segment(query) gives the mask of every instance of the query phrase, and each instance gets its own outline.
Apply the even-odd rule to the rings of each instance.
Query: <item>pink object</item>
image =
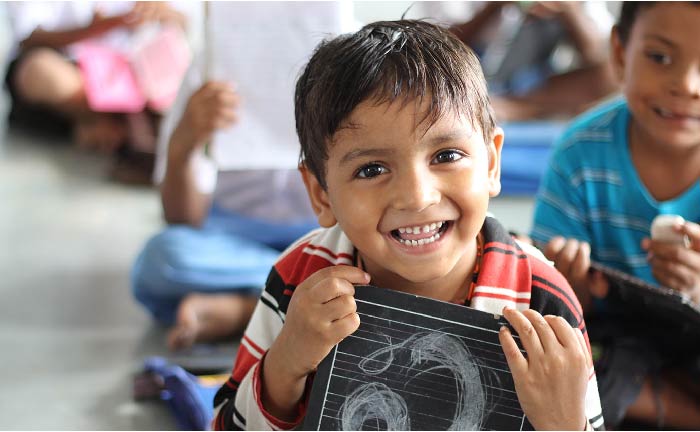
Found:
[[[188,44],[182,32],[178,28],[168,27],[162,30],[152,38],[147,40],[135,49],[132,58],[132,63],[138,80],[151,108],[157,111],[163,111],[169,108],[173,103],[191,60],[191,56]]]
[[[146,105],[146,100],[129,63],[123,54],[107,46],[96,43],[84,43],[77,49],[78,62],[84,81],[87,100],[91,109],[98,112],[109,112],[134,113],[143,111]]]
[[[157,111],[167,110],[172,104],[191,60],[190,49],[180,29],[168,27],[150,35],[138,42],[128,56],[109,46],[95,42],[86,42],[77,47],[77,59],[83,76],[88,103],[91,109],[100,112],[135,113],[143,111],[148,106]]]

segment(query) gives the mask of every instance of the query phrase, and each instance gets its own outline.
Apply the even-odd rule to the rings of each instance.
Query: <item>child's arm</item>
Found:
[[[682,244],[646,239],[642,240],[642,248],[648,251],[650,264],[652,268],[652,274],[660,284],[686,294],[696,303],[700,305],[700,225],[687,221],[672,227],[675,233],[687,236],[690,241],[689,248]]]
[[[97,36],[118,28],[135,28],[142,24],[150,22],[169,23],[175,24],[185,30],[186,26],[186,19],[184,15],[170,6],[165,2],[136,2],[131,11],[124,14],[106,17],[98,9],[94,12],[92,21],[87,26],[67,30],[55,31],[47,31],[38,26],[29,36],[20,43],[21,49],[26,50],[36,47],[48,47],[59,49],[76,42]]]
[[[522,312],[506,307],[502,313],[517,332],[528,357],[523,356],[508,329],[503,326],[499,336],[509,367],[512,373],[518,398],[526,416],[536,430],[584,430],[590,428],[585,409],[585,402],[589,379],[592,372],[592,360],[585,341],[579,329],[572,328],[564,318],[550,315],[543,317],[533,309]]]
[[[280,334],[268,351],[263,367],[262,390],[262,399],[265,409],[276,418],[288,421],[295,420],[298,405],[302,400],[308,375],[313,372],[334,346],[357,329],[360,323],[356,308],[353,284],[365,284],[369,282],[369,275],[356,267],[344,266],[335,266],[319,270],[297,287],[291,300],[285,323]]]
[[[275,270],[270,274],[265,290],[245,332],[236,360],[231,378],[218,392],[214,402],[217,406],[213,429],[220,430],[236,428],[254,430],[291,429],[297,426],[305,413],[301,404],[304,398],[307,377],[327,354],[335,344],[354,331],[359,323],[353,296],[354,290],[353,283],[365,284],[369,282],[369,276],[358,268],[347,266],[333,266],[319,270],[297,286],[290,295],[288,282],[283,281]],[[288,307],[283,307],[289,300]]]
[[[27,38],[20,42],[20,48],[25,51],[32,48],[39,47],[47,47],[59,49],[76,42],[103,34],[117,28],[126,26],[132,16],[128,14],[110,17],[105,17],[96,11],[91,22],[88,26],[68,30],[54,31],[49,31],[45,30],[40,27],[36,28]]]
[[[222,82],[208,82],[199,88],[190,98],[184,113],[173,133],[168,148],[168,160],[166,172],[161,188],[161,196],[165,218],[168,223],[181,223],[197,226],[201,225],[209,208],[209,196],[201,193],[197,188],[190,162],[195,150],[203,146],[209,141],[216,130],[229,127],[237,121],[238,96],[229,84]]]

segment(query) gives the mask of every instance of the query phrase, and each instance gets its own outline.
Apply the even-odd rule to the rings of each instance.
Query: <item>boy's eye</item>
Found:
[[[671,60],[670,56],[667,55],[662,53],[656,52],[647,52],[647,57],[657,64],[666,65],[670,64]]]
[[[387,169],[381,165],[376,163],[372,163],[363,166],[356,172],[356,177],[361,178],[372,178],[385,173]]]
[[[456,150],[445,150],[437,154],[431,162],[431,163],[438,164],[455,162],[463,158],[464,154]]]

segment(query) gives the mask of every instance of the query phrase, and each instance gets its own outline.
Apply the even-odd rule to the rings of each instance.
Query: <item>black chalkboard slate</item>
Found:
[[[355,297],[361,321],[359,329],[336,346],[320,365],[315,376],[303,429],[309,430],[532,430],[518,402],[510,372],[498,338],[498,329],[507,323],[502,317],[466,307],[370,286],[357,286]]]
[[[652,284],[626,273],[593,261],[590,269],[600,271],[607,279],[615,295],[625,303],[626,313],[653,320],[656,326],[664,323],[664,330],[670,338],[669,330],[673,330],[673,336],[678,337],[683,345],[687,344],[688,338],[700,339],[700,306],[692,301],[687,295],[683,295],[670,288]]]

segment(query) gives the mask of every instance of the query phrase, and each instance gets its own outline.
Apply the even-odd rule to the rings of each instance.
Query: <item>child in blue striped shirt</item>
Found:
[[[544,253],[570,281],[587,313],[591,339],[604,347],[597,368],[604,416],[609,427],[624,420],[694,429],[700,428],[700,388],[697,377],[687,376],[698,372],[698,354],[689,354],[694,345],[660,344],[668,340],[669,328],[644,316],[645,330],[634,333],[624,303],[609,296],[607,283],[599,273],[589,272],[593,260],[684,293],[695,303],[700,303],[700,193],[700,51],[700,6],[691,2],[625,2],[611,39],[613,64],[622,84],[623,99],[610,102],[582,116],[574,122],[558,143],[537,197],[532,238],[545,246]],[[649,239],[651,221],[659,214],[679,214],[688,222],[676,224],[674,231],[691,239],[689,247]],[[685,367],[686,362],[694,362],[694,368]]]

